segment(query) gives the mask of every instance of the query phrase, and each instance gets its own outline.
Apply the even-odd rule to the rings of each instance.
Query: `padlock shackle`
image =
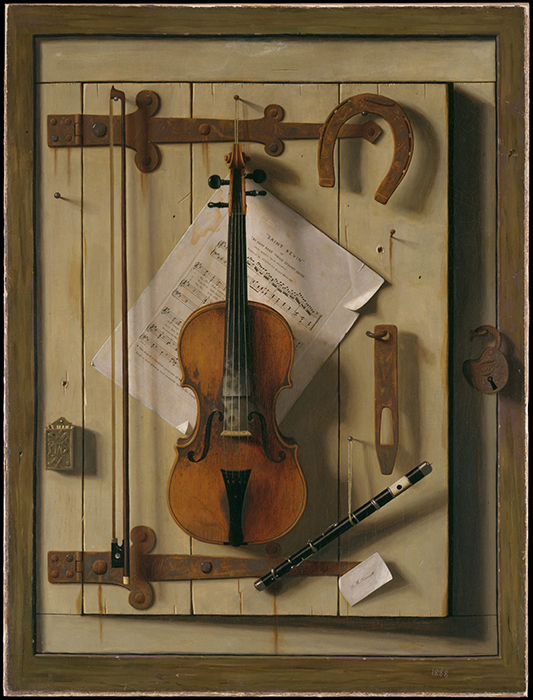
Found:
[[[498,329],[493,326],[489,325],[482,325],[475,329],[470,331],[470,341],[473,341],[474,337],[485,335],[489,333],[493,335],[495,339],[494,349],[500,349],[501,343],[501,335]]]

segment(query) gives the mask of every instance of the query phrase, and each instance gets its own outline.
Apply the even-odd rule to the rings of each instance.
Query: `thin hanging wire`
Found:
[[[240,335],[240,270],[237,264],[234,269],[234,348],[233,352],[235,365],[235,349],[237,352],[237,389],[234,401],[237,401],[237,409],[238,431],[242,430],[241,415],[241,399],[240,395],[242,382],[240,362],[241,358]],[[234,230],[235,262],[240,263],[241,223],[241,206],[237,211],[233,211]],[[234,94],[235,106],[234,129],[234,143],[236,147],[239,142],[239,96]],[[237,176],[238,169],[236,167],[233,172],[233,202],[236,203],[241,200],[236,194],[242,189],[240,174]],[[241,454],[239,449],[239,468]],[[235,189],[237,183],[239,190]]]
[[[240,99],[239,95],[234,95],[235,105],[234,128],[234,142],[237,146],[239,142],[239,103]]]

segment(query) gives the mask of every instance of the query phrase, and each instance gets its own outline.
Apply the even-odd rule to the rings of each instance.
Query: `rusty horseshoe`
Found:
[[[335,144],[340,130],[346,121],[358,114],[365,116],[370,113],[383,117],[389,124],[392,130],[394,139],[394,155],[390,169],[377,190],[374,199],[380,203],[385,204],[396,189],[408,170],[412,158],[414,143],[412,128],[409,120],[400,106],[392,100],[386,97],[374,94],[360,94],[349,98],[340,103],[330,114],[323,125],[319,141],[318,154],[318,162],[319,184],[323,187],[333,187],[335,183],[334,163],[333,159]]]

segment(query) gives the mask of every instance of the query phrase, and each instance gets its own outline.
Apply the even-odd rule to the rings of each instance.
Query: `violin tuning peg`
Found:
[[[209,208],[228,208],[228,203],[221,203],[213,202],[209,202],[208,205]]]
[[[267,194],[266,191],[250,190],[252,191],[246,191],[246,195],[251,196],[264,196]]]
[[[255,183],[259,184],[263,182],[267,179],[267,175],[266,172],[261,169],[255,169],[252,174],[248,174],[244,177],[247,179],[252,179]]]
[[[230,181],[226,180],[222,180],[219,175],[213,175],[209,177],[208,182],[209,187],[213,189],[218,189],[223,185],[228,185]]]

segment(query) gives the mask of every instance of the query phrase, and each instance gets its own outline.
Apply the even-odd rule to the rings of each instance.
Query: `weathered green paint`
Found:
[[[189,694],[193,692],[292,692],[521,693],[525,687],[524,655],[525,441],[524,378],[524,99],[524,45],[525,5],[458,7],[390,7],[228,7],[31,5],[9,5],[7,15],[7,136],[8,150],[6,212],[8,253],[6,278],[8,325],[6,370],[10,385],[6,403],[9,428],[7,447],[7,486],[8,616],[7,689],[12,693],[38,691],[145,691]],[[498,122],[499,128],[498,191],[498,305],[500,330],[512,340],[512,369],[515,378],[499,396],[500,552],[500,655],[493,658],[403,659],[230,657],[81,657],[35,655],[33,641],[33,472],[34,466],[33,229],[33,69],[33,43],[35,36],[65,36],[78,34],[171,36],[205,35],[462,36],[495,36],[498,41]],[[432,675],[435,668],[447,669],[446,677]]]

